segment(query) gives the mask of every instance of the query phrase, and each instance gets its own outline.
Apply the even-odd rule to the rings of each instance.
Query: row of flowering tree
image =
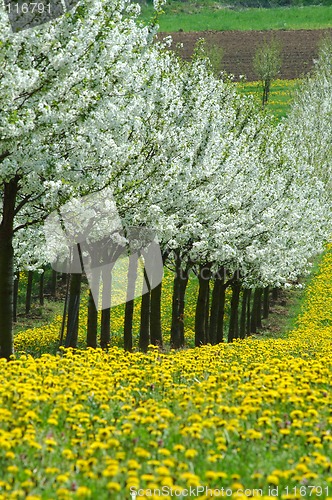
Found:
[[[51,258],[43,229],[43,221],[54,210],[94,193],[111,190],[124,233],[134,227],[155,228],[161,248],[163,264],[174,269],[173,308],[171,322],[171,346],[177,348],[184,346],[184,310],[186,286],[191,272],[198,276],[199,288],[196,311],[195,344],[223,342],[223,325],[226,287],[232,288],[231,314],[228,341],[253,331],[259,319],[263,290],[293,282],[309,268],[311,257],[320,251],[331,230],[329,192],[331,160],[331,90],[330,51],[325,47],[316,71],[297,98],[288,120],[275,127],[267,116],[259,112],[250,98],[240,97],[227,78],[216,80],[205,58],[198,57],[191,63],[185,63],[165,49],[169,42],[157,45],[154,40],[156,27],[140,25],[137,7],[123,0],[98,2],[83,2],[65,16],[40,27],[12,35],[5,14],[1,13],[1,55],[3,70],[1,76],[0,217],[0,354],[8,359],[13,352],[12,321],[15,270],[43,268]],[[140,347],[144,351],[150,342],[162,346],[161,284],[143,294],[141,309]],[[76,346],[82,274],[77,272],[70,275],[67,330],[67,345]],[[97,347],[98,313],[90,292],[87,332],[87,346]],[[127,300],[124,322],[124,347],[132,350],[133,300]],[[101,346],[106,346],[110,340],[111,310],[109,306],[103,310],[101,320]]]

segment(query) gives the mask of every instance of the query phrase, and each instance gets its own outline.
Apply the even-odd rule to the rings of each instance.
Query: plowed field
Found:
[[[181,54],[186,60],[191,57],[195,43],[200,38],[204,38],[211,44],[222,47],[223,51],[222,67],[226,72],[234,75],[237,81],[240,75],[245,75],[248,81],[253,81],[257,79],[252,66],[252,62],[256,48],[260,44],[272,36],[281,41],[283,62],[281,72],[279,77],[283,79],[292,79],[301,77],[312,68],[314,59],[317,58],[318,46],[320,40],[324,35],[328,34],[332,37],[332,29],[324,30],[297,30],[289,31],[285,30],[275,31],[227,31],[180,32],[176,32],[171,34],[174,41],[174,47],[178,43],[183,43],[183,48],[179,50]],[[160,33],[160,38],[169,34]]]

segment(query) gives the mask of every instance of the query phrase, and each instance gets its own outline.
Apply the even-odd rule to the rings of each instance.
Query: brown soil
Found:
[[[237,81],[240,75],[245,75],[248,81],[258,80],[252,68],[252,63],[255,51],[257,46],[272,36],[277,38],[280,42],[282,46],[282,54],[283,62],[281,71],[279,77],[283,79],[292,79],[301,77],[305,74],[312,68],[314,59],[317,59],[318,44],[322,37],[327,34],[332,35],[332,29],[326,29],[324,30],[298,30],[288,31],[284,30],[272,31],[228,31],[220,32],[214,31],[192,32],[176,32],[171,34],[173,39],[173,48],[179,43],[183,43],[183,48],[179,50],[180,54],[186,59],[190,58],[193,52],[194,45],[199,38],[205,38],[209,45],[216,45],[221,47],[223,51],[222,68],[226,72],[234,75]],[[160,33],[160,38],[169,34]]]

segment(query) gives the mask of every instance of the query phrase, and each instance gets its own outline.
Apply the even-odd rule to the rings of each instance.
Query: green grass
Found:
[[[260,9],[259,8],[238,10],[228,9],[214,2],[206,1],[201,3],[187,2],[173,2],[164,8],[165,12],[160,18],[159,23],[161,32],[175,32],[181,30],[185,32],[195,31],[212,30],[222,31],[227,30],[267,30],[272,29],[276,30],[281,29],[315,29],[328,28],[332,27],[332,6],[318,6]],[[150,5],[142,8],[142,17],[144,21],[149,20],[153,14],[153,9]]]
[[[293,96],[300,83],[300,80],[281,80],[279,79],[272,82],[269,100],[266,108],[268,112],[272,113],[276,118],[278,120],[286,116],[290,108]],[[262,96],[262,88],[260,82],[242,82],[236,84],[240,93],[254,95],[257,102],[261,102]]]

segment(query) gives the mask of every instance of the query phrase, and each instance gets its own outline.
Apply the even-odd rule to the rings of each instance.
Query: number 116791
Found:
[[[302,486],[289,487],[287,486],[283,488],[284,492],[288,495],[292,495],[309,498],[312,496],[317,497],[324,496],[324,497],[329,495],[329,487],[327,486],[325,487],[304,485]]]
[[[45,4],[41,2],[17,3],[15,3],[9,2],[6,6],[8,13],[24,14],[31,13],[46,13],[51,14],[51,3]]]

